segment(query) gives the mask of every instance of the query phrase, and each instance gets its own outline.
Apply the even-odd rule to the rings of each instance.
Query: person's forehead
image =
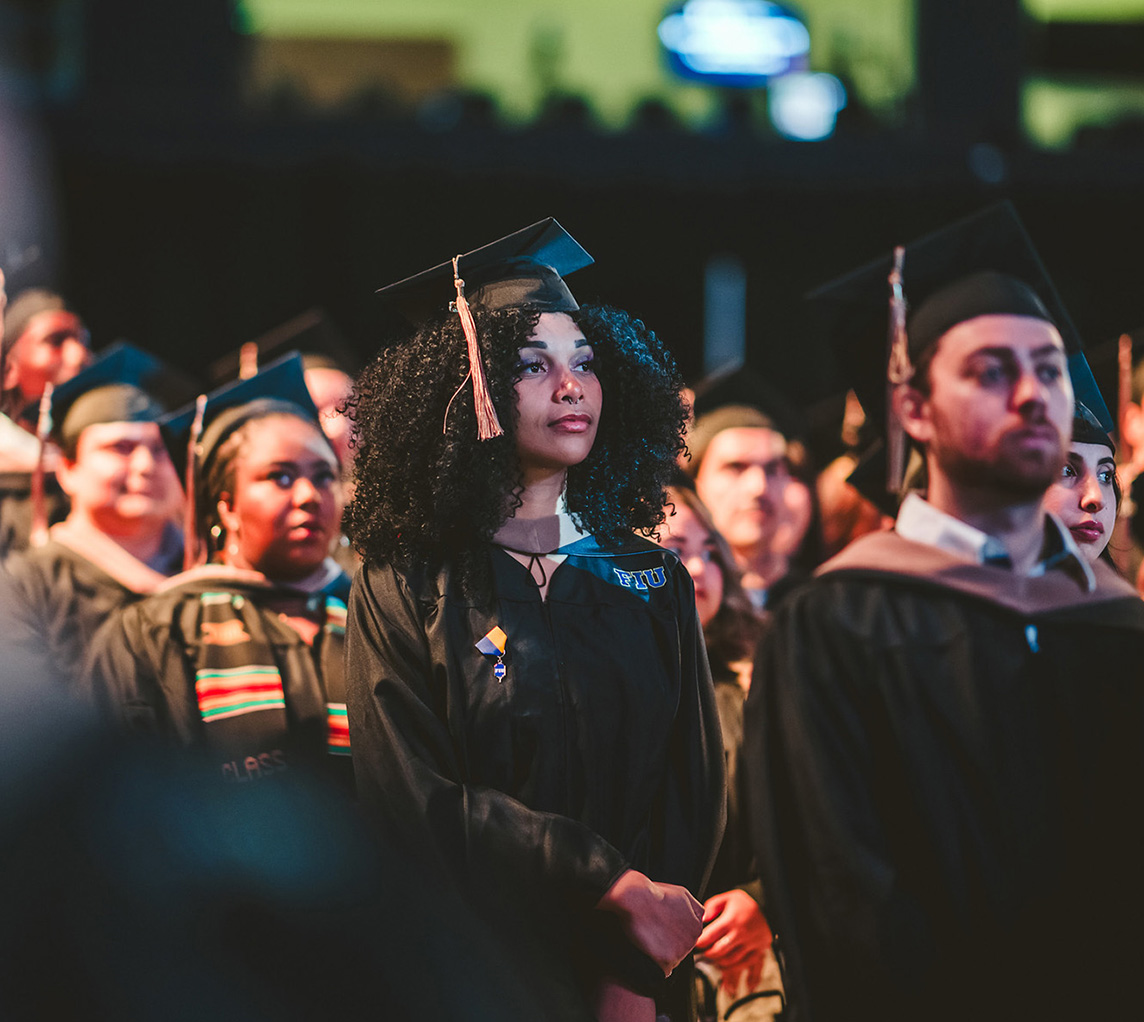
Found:
[[[990,314],[976,317],[958,324],[946,332],[938,341],[934,361],[961,361],[984,349],[1010,351],[1016,356],[1029,355],[1055,348],[1064,357],[1065,351],[1061,335],[1054,325],[1042,319],[1032,317],[1007,314]]]
[[[1115,462],[1113,454],[1106,445],[1100,444],[1083,443],[1074,441],[1070,446],[1070,457],[1078,459],[1088,466],[1095,467],[1104,461],[1114,466]]]
[[[250,422],[247,427],[247,442],[244,446],[242,461],[248,464],[268,464],[283,460],[319,459],[325,461],[334,460],[328,440],[317,424],[292,415],[283,414],[263,417]]]
[[[85,427],[80,435],[79,447],[97,445],[102,446],[115,444],[122,441],[141,442],[159,442],[161,438],[158,423],[145,421],[125,422],[112,422],[94,423]]]
[[[767,463],[786,454],[786,441],[782,434],[764,427],[733,427],[721,431],[713,437],[708,447],[704,461],[713,463],[739,461]]]
[[[546,312],[541,314],[526,343],[527,347],[533,342],[538,342],[537,347],[562,342],[582,345],[587,343],[581,328],[567,313],[557,312]]]
[[[694,511],[681,500],[676,499],[665,520],[664,535],[682,539],[691,536],[699,536],[706,537],[707,531]]]
[[[32,317],[19,339],[27,339],[35,342],[58,335],[63,334],[80,338],[84,332],[82,322],[75,314],[65,310],[45,310]]]

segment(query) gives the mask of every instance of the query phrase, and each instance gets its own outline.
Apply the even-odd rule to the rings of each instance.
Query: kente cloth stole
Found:
[[[201,612],[195,660],[195,687],[198,707],[210,745],[239,752],[255,749],[286,749],[292,744],[282,673],[259,612],[242,594],[231,592],[205,592],[200,595]],[[347,605],[333,596],[312,597],[325,603],[325,621],[316,642],[319,662],[314,666],[324,693],[326,717],[326,752],[337,757],[350,755],[342,663]],[[288,686],[296,691],[299,679],[288,679]],[[314,651],[303,645],[303,655],[312,656]]]

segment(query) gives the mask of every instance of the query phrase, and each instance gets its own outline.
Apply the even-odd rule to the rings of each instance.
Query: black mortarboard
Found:
[[[317,412],[306,388],[302,357],[298,352],[293,352],[280,358],[248,379],[233,381],[207,394],[195,453],[199,464],[204,463],[223,441],[245,422],[255,417],[278,412],[296,415],[318,422]],[[189,446],[196,416],[196,405],[190,405],[162,418],[160,422],[165,442],[181,477],[185,476]]]
[[[1090,410],[1082,402],[1077,402],[1074,412],[1072,439],[1074,443],[1093,444],[1107,446],[1114,455],[1116,447],[1109,433]]]
[[[522,308],[554,312],[574,312],[579,306],[562,278],[593,263],[593,258],[552,218],[548,218],[458,257],[457,269],[464,282],[466,295],[470,303],[478,303],[487,309]],[[447,311],[455,297],[453,260],[448,260],[432,268],[380,289],[377,293],[413,323],[419,323]]]
[[[217,360],[208,367],[207,378],[214,384],[220,384],[240,377],[247,378],[260,366],[267,365],[287,352],[297,351],[303,355],[304,368],[336,368],[350,375],[356,374],[361,365],[361,358],[355,349],[323,310],[315,308],[301,313]],[[252,365],[252,371],[244,371],[247,365]]]
[[[910,359],[916,361],[920,354],[956,324],[986,314],[1008,313],[1046,319],[1055,325],[1063,338],[1076,396],[1111,430],[1112,420],[1084,356],[1082,340],[1012,204],[1005,200],[905,245],[901,284],[909,307],[906,329]],[[809,296],[813,315],[837,354],[871,421],[884,416],[889,315],[889,277],[894,262],[890,253],[813,291]]]
[[[51,395],[52,438],[65,449],[73,449],[83,430],[90,425],[112,422],[157,421],[166,410],[153,394],[154,386],[162,377],[165,368],[159,359],[126,342],[117,342],[100,354],[92,364],[71,379],[55,388]]]
[[[379,290],[378,294],[395,306],[411,323],[420,323],[452,309],[457,313],[465,335],[479,439],[488,439],[503,433],[488,389],[470,304],[474,303],[487,310],[520,309],[541,312],[572,312],[580,308],[562,277],[593,263],[593,258],[551,217],[500,239]]]

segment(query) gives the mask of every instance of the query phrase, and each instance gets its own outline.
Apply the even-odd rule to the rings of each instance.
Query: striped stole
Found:
[[[303,673],[316,678],[320,693],[302,678],[288,677],[284,683],[273,645],[265,634],[263,613],[240,592],[218,591],[200,593],[201,606],[195,677],[195,695],[209,744],[240,757],[271,755],[271,773],[291,746],[297,748],[299,735],[292,733],[301,709],[295,705],[288,708],[286,691],[291,691],[312,704],[317,698],[325,702],[324,752],[339,757],[350,755],[342,663],[347,608],[344,602],[332,596],[316,597],[325,603],[325,620],[316,651],[301,643],[300,655],[309,657],[314,668]],[[307,725],[305,733],[313,737],[313,728]]]

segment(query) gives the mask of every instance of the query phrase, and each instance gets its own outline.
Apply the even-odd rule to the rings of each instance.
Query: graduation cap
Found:
[[[86,368],[69,380],[55,387],[50,395],[51,436],[65,451],[74,452],[80,435],[87,426],[101,423],[157,421],[167,410],[155,395],[155,387],[166,371],[162,361],[127,342],[118,342],[105,350]]]
[[[1093,444],[1107,446],[1114,455],[1116,451],[1116,446],[1110,435],[1097,418],[1084,404],[1078,401],[1074,411],[1072,439],[1074,443]]]
[[[317,423],[318,416],[305,384],[302,356],[296,351],[279,358],[250,378],[230,382],[203,396],[199,435],[194,438],[196,459],[201,465],[209,459],[225,439],[249,419],[277,412],[301,416]],[[181,475],[185,475],[189,448],[198,408],[195,402],[159,419],[165,443]]]
[[[323,309],[312,308],[294,317],[215,361],[207,368],[207,378],[216,385],[240,378],[247,379],[259,370],[260,366],[269,364],[285,354],[294,351],[302,352],[304,369],[335,368],[353,376],[361,366],[361,357]]]
[[[593,258],[551,217],[379,290],[378,294],[416,325],[449,310],[457,311],[466,339],[480,440],[502,434],[487,386],[470,301],[487,310],[520,309],[542,312],[572,312],[580,308],[562,278],[593,263]]]
[[[950,328],[981,315],[1008,314],[1037,317],[1055,325],[1064,343],[1075,394],[1110,431],[1113,422],[1084,355],[1082,340],[1012,204],[1005,200],[906,245],[809,293],[813,316],[836,353],[870,420],[887,422],[884,456],[888,461],[887,489],[897,490],[901,473],[901,432],[888,407],[888,389],[909,377],[913,366]],[[853,482],[869,498],[868,478]]]

